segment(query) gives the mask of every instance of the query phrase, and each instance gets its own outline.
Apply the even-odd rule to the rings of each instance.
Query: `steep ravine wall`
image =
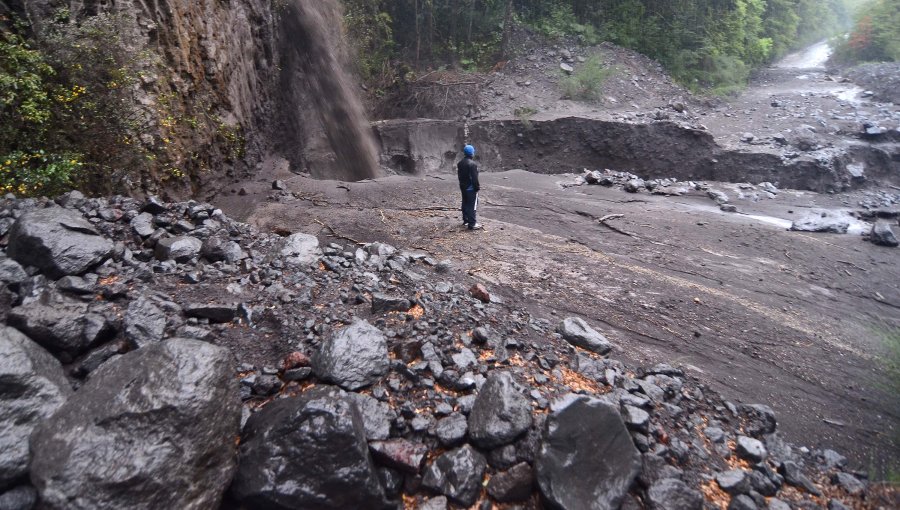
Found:
[[[808,153],[789,160],[770,152],[742,152],[722,148],[708,132],[684,127],[668,122],[638,124],[569,117],[546,121],[493,120],[464,123],[441,120],[400,120],[375,123],[381,147],[382,164],[401,174],[452,173],[462,145],[467,141],[476,144],[479,151],[478,159],[485,171],[521,169],[544,174],[555,174],[607,168],[632,172],[646,178],[669,178],[742,182],[776,182],[785,187],[823,192],[850,189],[878,181],[900,182],[900,148],[895,144],[850,144],[845,149],[816,154]],[[854,176],[848,167],[864,168],[864,176]]]
[[[204,196],[226,181],[248,177],[259,162],[272,155],[287,158],[295,171],[308,171],[317,177],[362,178],[360,166],[376,166],[373,146],[364,141],[351,148],[338,134],[349,130],[356,140],[371,136],[366,122],[358,122],[350,118],[363,112],[361,106],[353,104],[351,78],[345,74],[323,80],[322,73],[331,67],[337,73],[345,56],[338,0],[250,0],[232,1],[210,0],[0,0],[0,12],[11,12],[31,25],[37,34],[63,9],[68,9],[71,24],[101,13],[114,14],[121,32],[126,34],[135,52],[144,55],[141,81],[135,86],[136,103],[146,126],[141,138],[149,148],[164,149],[171,159],[164,167],[139,177],[130,193],[159,193],[173,197]],[[348,125],[362,124],[366,127],[343,130],[324,121],[326,117]],[[370,151],[362,163],[351,161],[354,151]],[[325,111],[321,108],[333,98],[338,107]],[[309,56],[310,48],[328,55]]]

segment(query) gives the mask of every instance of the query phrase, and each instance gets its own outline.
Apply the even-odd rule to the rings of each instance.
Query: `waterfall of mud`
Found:
[[[287,76],[295,77],[302,75],[330,145],[337,158],[341,173],[332,177],[359,180],[375,177],[379,174],[378,153],[373,133],[358,93],[358,84],[347,70],[349,58],[342,31],[342,11],[338,0],[295,0],[284,7],[281,14],[284,39],[283,47],[286,63]],[[284,83],[289,87],[298,84]]]

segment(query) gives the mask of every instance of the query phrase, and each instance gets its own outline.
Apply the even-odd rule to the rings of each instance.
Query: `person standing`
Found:
[[[460,189],[462,196],[462,212],[464,225],[470,230],[478,230],[484,228],[477,221],[476,217],[477,213],[478,194],[480,190],[480,186],[478,176],[478,167],[474,160],[475,148],[471,145],[464,146],[464,158],[457,165]]]

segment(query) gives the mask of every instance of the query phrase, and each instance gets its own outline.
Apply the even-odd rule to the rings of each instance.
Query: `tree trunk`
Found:
[[[514,0],[508,0],[505,13],[503,35],[500,50],[499,60],[503,61],[507,60],[508,45],[509,45],[512,27],[514,3]]]

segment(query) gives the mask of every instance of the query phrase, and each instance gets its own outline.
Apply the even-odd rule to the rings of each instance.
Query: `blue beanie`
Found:
[[[464,154],[467,156],[474,156],[475,154],[475,150],[474,146],[470,145],[466,145],[464,148]]]

